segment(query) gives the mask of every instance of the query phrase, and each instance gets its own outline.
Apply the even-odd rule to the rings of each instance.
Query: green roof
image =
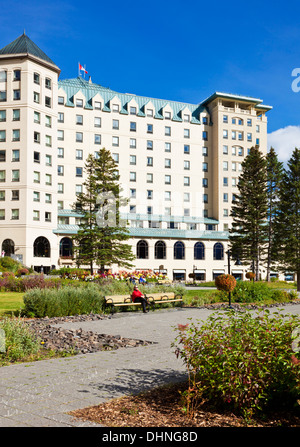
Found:
[[[54,66],[55,64],[35,43],[24,33],[12,42],[4,47],[5,48],[0,49],[0,55],[17,55],[24,54],[28,55],[29,54],[49,63]]]

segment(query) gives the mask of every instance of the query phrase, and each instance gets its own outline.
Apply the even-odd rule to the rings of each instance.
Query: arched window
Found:
[[[165,242],[161,241],[157,241],[155,245],[155,259],[166,259],[166,246]]]
[[[136,249],[136,253],[137,259],[148,259],[148,244],[146,241],[142,240],[140,240],[137,244]]]
[[[174,245],[174,259],[184,259],[185,257],[185,247],[183,242],[179,241],[177,241]]]
[[[15,253],[15,245],[13,240],[9,239],[5,239],[2,244],[2,252],[4,252],[4,256],[10,256],[10,255]]]
[[[213,252],[213,256],[214,260],[223,260],[224,258],[224,248],[222,244],[221,243],[217,243],[214,245]]]
[[[205,258],[205,247],[203,243],[201,242],[196,242],[194,246],[194,259],[197,260],[204,260]]]
[[[73,246],[71,238],[65,237],[61,239],[60,244],[59,251],[59,255],[62,257],[71,257],[72,255],[72,248]]]
[[[38,237],[34,242],[34,257],[45,257],[49,258],[50,256],[50,244],[48,240],[44,237]]]

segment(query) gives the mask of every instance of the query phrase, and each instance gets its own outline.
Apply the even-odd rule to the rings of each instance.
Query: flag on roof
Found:
[[[85,71],[83,72],[87,74],[88,73],[83,66],[79,63],[79,71]]]

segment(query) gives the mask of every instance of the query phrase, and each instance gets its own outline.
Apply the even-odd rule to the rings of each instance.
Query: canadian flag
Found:
[[[85,71],[83,72],[87,74],[88,73],[83,66],[79,63],[79,70],[81,71]]]

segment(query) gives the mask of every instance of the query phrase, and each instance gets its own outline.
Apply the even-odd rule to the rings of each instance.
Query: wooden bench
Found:
[[[176,302],[181,303],[182,307],[183,300],[182,295],[178,294],[176,296],[174,292],[170,293],[166,293],[162,292],[163,293],[155,293],[151,295],[144,294],[148,301],[147,306],[147,310],[149,310],[150,305],[154,311],[156,305],[159,304],[172,303],[175,305]],[[105,308],[110,307],[113,314],[115,311],[115,307],[142,306],[142,303],[138,302],[132,302],[131,296],[125,295],[113,295],[111,296],[105,296]]]
[[[168,279],[163,280],[159,279],[158,279],[157,283],[160,285],[168,284],[172,284],[172,281]]]

